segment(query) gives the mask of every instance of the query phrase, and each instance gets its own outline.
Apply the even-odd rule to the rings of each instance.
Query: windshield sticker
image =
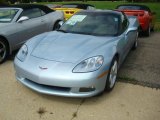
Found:
[[[117,22],[118,20],[118,18],[114,18],[114,21]]]
[[[78,22],[79,22],[83,21],[86,16],[87,15],[75,15],[71,17],[66,23],[66,24],[73,25],[74,25]]]
[[[75,25],[77,21],[68,20],[66,23],[66,24],[71,25]]]

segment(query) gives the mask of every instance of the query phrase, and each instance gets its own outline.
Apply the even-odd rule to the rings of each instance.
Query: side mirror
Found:
[[[29,17],[25,16],[24,16],[20,17],[20,19],[16,22],[20,23],[29,19]]]

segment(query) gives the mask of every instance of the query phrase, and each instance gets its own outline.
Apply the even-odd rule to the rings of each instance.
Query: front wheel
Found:
[[[8,51],[9,53],[8,48],[8,47],[6,43],[3,39],[0,38],[0,64],[4,62],[6,59],[8,55]]]
[[[138,35],[139,35],[138,31],[137,31],[134,44],[133,43],[132,50],[135,50],[137,48],[138,44]]]
[[[144,32],[147,37],[149,37],[151,33],[151,30],[150,25],[145,32]]]
[[[105,90],[110,91],[114,88],[117,76],[118,68],[118,62],[116,56],[112,61],[109,71],[106,82]]]

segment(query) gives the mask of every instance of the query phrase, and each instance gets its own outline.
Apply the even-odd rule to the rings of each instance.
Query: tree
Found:
[[[0,4],[4,3],[6,1],[4,0],[0,0]]]
[[[0,6],[7,6],[8,4],[9,3],[5,1],[7,0],[0,0]]]

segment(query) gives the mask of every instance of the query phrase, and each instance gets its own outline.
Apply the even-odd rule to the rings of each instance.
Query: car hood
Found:
[[[63,62],[75,63],[84,59],[86,59],[87,55],[95,50],[99,48],[103,45],[108,43],[112,41],[113,38],[111,37],[105,38],[107,37],[98,37],[94,36],[77,34],[65,33],[58,32],[54,31],[56,32],[51,32],[46,35],[46,37],[42,38],[42,39],[39,43],[33,50],[31,54],[32,56],[37,57],[43,59],[54,61]],[[92,57],[91,55],[90,57]]]

